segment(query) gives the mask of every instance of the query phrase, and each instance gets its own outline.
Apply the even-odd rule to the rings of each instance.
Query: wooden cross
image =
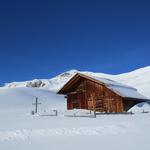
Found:
[[[38,109],[38,105],[42,104],[40,103],[38,103],[38,97],[36,97],[36,99],[35,103],[32,103],[32,105],[35,105],[35,112],[36,114]]]

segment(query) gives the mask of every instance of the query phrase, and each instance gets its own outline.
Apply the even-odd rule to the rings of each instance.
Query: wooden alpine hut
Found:
[[[95,110],[101,112],[112,113],[110,112],[120,113],[128,111],[130,108],[139,103],[149,101],[150,99],[138,93],[137,89],[117,82],[109,79],[96,77],[94,76],[78,73],[72,77],[58,92],[58,94],[62,94],[66,95],[65,97],[67,100],[67,109],[82,109]]]

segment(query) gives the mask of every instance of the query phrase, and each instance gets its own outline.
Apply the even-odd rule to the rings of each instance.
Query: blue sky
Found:
[[[117,1],[113,0],[56,0],[50,1],[40,0],[42,1],[34,0],[8,0],[0,2],[0,74],[0,85],[6,82],[27,80],[37,78],[49,78],[67,70],[74,69],[86,71],[102,72],[106,73],[115,74],[126,72],[142,67],[150,65],[150,2],[142,0],[140,1],[124,0]]]

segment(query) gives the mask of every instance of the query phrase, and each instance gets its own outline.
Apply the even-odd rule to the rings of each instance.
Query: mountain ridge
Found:
[[[34,87],[42,89],[46,89],[50,91],[56,92],[57,91],[71,78],[77,73],[82,73],[86,75],[91,75],[97,77],[101,77],[110,79],[136,88],[139,92],[145,96],[150,97],[149,88],[150,90],[150,66],[148,66],[146,67],[137,69],[133,71],[127,72],[129,73],[124,73],[116,75],[107,74],[103,73],[97,73],[86,71],[80,71],[73,69],[60,74],[50,79],[36,79],[28,81],[20,82],[14,82],[5,84],[5,86],[1,88],[8,88],[27,87]]]

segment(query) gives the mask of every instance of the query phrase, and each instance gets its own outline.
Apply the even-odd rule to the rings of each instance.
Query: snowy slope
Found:
[[[150,112],[150,105],[147,103],[141,103],[138,105],[136,105],[129,110],[130,111],[134,112],[135,113],[139,112],[140,113],[144,111],[146,111]]]
[[[39,100],[39,102],[43,103],[39,106],[40,111],[42,111],[49,108],[50,109],[66,109],[66,101],[65,101],[63,96],[59,95],[57,95],[54,93],[44,89],[32,88],[22,87],[18,87],[16,88],[0,88],[0,115],[4,114],[15,113],[16,113],[16,111],[21,113],[25,112],[26,113],[30,113],[34,108],[32,105],[32,104],[35,100],[37,96]]]
[[[57,95],[54,93],[57,91],[74,75],[79,71],[75,70],[71,70],[69,71],[61,74],[51,79],[37,79],[29,81],[21,82],[14,82],[6,84],[5,86],[0,88],[0,103],[1,103],[0,107],[0,111],[3,110],[7,111],[8,109],[9,111],[15,108],[19,108],[23,110],[22,108],[28,108],[27,112],[31,111],[32,107],[32,103],[35,99],[35,97],[39,97],[39,101],[42,101],[42,105],[40,107],[46,108],[48,105],[52,108],[55,107],[59,108],[61,107],[66,110],[66,101],[63,96]],[[101,77],[111,79],[133,87],[137,88],[140,93],[148,97],[150,97],[150,91],[149,93],[150,85],[150,66],[148,67],[142,68],[128,73],[117,75],[110,75],[101,73],[85,72],[80,72],[91,76],[92,76],[96,78],[100,78]]]
[[[34,87],[42,89],[45,89],[56,92],[59,88],[63,86],[70,78],[78,72],[80,71],[75,70],[71,70],[67,72],[65,72],[53,78],[49,79],[36,79],[28,81],[20,82],[5,83],[4,88],[9,88],[24,87]]]
[[[150,66],[136,70],[132,72],[127,73],[119,75],[118,75],[114,78],[117,78],[115,79],[121,82],[129,85],[134,87],[138,89],[138,91],[148,97],[150,97]]]
[[[66,108],[66,102],[63,96],[54,93],[60,88],[78,71],[74,70],[71,70],[55,77],[51,79],[45,79],[22,82],[16,82],[10,83],[0,88],[0,150],[42,150],[78,150],[84,149],[89,150],[94,149],[119,150],[121,146],[121,150],[149,150],[150,129],[150,113],[140,113],[144,110],[150,112],[150,105],[145,104],[131,108],[131,111],[136,112],[135,115],[101,115],[96,118],[80,117],[65,117],[64,114],[67,113]],[[142,93],[150,97],[149,93],[150,85],[149,81],[150,71],[150,67],[146,67],[129,73],[114,76],[100,73],[84,72],[81,73],[89,74],[96,77],[103,77],[115,80],[136,87]],[[43,103],[39,107],[39,114],[42,114],[46,109],[46,113],[50,113],[50,110],[55,108],[59,110],[58,117],[44,116],[34,116],[30,115],[30,111],[34,109],[31,103],[35,101],[35,97],[39,97],[39,102]],[[68,112],[73,113],[74,111]]]
[[[78,72],[82,73],[96,77],[101,77],[111,79],[133,87],[138,89],[139,92],[145,96],[150,97],[150,76],[150,66],[143,68],[127,73],[116,75],[112,75],[100,73],[86,72],[88,71],[84,72],[75,70],[71,70],[67,72],[61,74],[53,78],[49,79],[37,79],[29,81],[21,82],[6,83],[5,88],[24,87],[37,87],[41,89],[45,89],[56,92],[59,89],[74,75]]]

